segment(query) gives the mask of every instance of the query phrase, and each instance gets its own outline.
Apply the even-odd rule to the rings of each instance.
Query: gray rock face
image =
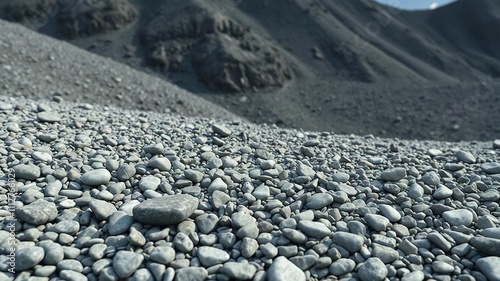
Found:
[[[91,186],[105,185],[106,184],[110,181],[111,177],[111,175],[109,171],[105,169],[96,169],[98,170],[93,170],[85,173],[81,176],[80,180],[83,184]]]
[[[398,181],[406,177],[406,169],[401,167],[397,167],[395,168],[391,168],[383,171],[380,176],[380,179],[384,181]]]
[[[16,209],[15,213],[18,218],[22,221],[36,226],[44,224],[52,221],[57,218],[58,212],[57,208],[54,203],[50,202],[40,199],[28,205],[26,205]]]
[[[147,200],[134,207],[133,214],[134,219],[144,224],[155,225],[159,225],[163,226],[176,224],[188,218],[198,207],[198,199],[189,195],[182,194],[178,195],[164,196]]]
[[[306,277],[303,271],[287,259],[286,257],[280,256],[275,259],[271,265],[267,273],[268,280],[279,281],[287,281],[291,280],[298,281],[305,281]]]

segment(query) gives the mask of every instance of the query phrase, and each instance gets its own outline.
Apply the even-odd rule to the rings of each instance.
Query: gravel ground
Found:
[[[14,279],[9,261],[14,241],[16,280],[389,280],[500,280],[500,142],[460,142],[410,141],[287,130],[241,122],[182,117],[172,114],[149,113],[95,105],[47,102],[0,96],[1,211],[0,250],[0,280]]]
[[[101,57],[76,47],[63,41],[59,41],[37,33],[22,26],[0,20],[0,95],[21,96],[34,99],[63,99],[71,101],[101,104],[108,104],[131,109],[152,110],[163,112],[173,111],[186,116],[198,116],[227,119],[243,119],[223,108],[167,82],[106,58]]]

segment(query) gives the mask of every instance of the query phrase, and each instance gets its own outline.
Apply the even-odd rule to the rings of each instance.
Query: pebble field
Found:
[[[0,96],[0,281],[7,280],[141,280],[161,281],[242,280],[303,281],[307,280],[418,281],[425,280],[500,281],[500,140],[485,142],[447,142],[383,139],[372,136],[349,136],[281,129],[274,126],[248,124],[240,121],[225,121],[129,110],[95,105],[60,102],[35,102],[31,100]]]

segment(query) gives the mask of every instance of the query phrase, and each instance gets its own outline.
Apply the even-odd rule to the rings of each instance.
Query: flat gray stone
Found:
[[[333,241],[340,246],[341,246],[346,249],[351,253],[355,253],[360,250],[364,243],[364,237],[363,237],[359,235],[346,232],[336,232],[333,236]]]
[[[461,225],[468,226],[472,224],[473,219],[473,215],[470,210],[463,209],[459,209],[457,210],[452,210],[443,212],[442,217],[452,226],[457,226]]]
[[[155,262],[162,264],[167,265],[175,259],[175,254],[176,254],[175,250],[171,247],[163,246],[158,246],[160,247],[156,247],[151,251],[150,255],[150,259]]]
[[[329,272],[334,275],[336,276],[340,276],[344,275],[353,271],[356,265],[356,263],[351,259],[344,258],[340,258],[331,264],[329,268]]]
[[[80,180],[83,184],[91,186],[95,186],[104,185],[110,182],[111,176],[110,172],[106,169],[96,169],[98,170],[93,170],[85,173],[81,176]]]
[[[204,215],[197,216],[195,219],[196,226],[197,226],[199,231],[203,234],[208,234],[214,230],[218,224],[219,219],[217,215],[213,214],[202,214]]]
[[[202,267],[184,267],[186,268],[181,268],[176,270],[175,277],[175,281],[203,281],[208,277],[208,273],[206,269]]]
[[[45,252],[43,248],[36,246],[28,247],[23,249],[17,250],[16,255],[15,268],[16,272],[21,272],[32,268],[41,262],[44,258]]]
[[[122,164],[118,169],[116,173],[116,176],[118,180],[123,181],[129,180],[131,178],[136,174],[136,170],[134,166],[129,164]]]
[[[58,217],[58,211],[56,206],[54,203],[45,201],[45,200],[40,199],[30,204],[22,206],[23,207],[16,208],[15,212],[16,216],[19,220],[36,226],[44,224],[52,221]]]
[[[394,223],[399,221],[401,218],[401,214],[393,207],[388,205],[382,204],[378,205],[381,215],[382,215],[387,218],[390,222]]]
[[[130,276],[137,270],[144,260],[143,254],[139,254],[132,252],[123,250],[118,252],[117,252],[113,258],[112,266],[117,276],[121,278],[126,278]]]
[[[54,232],[59,233],[63,233],[67,234],[72,235],[76,234],[79,230],[80,226],[79,222],[72,220],[63,220],[51,226],[48,230]]]
[[[31,164],[21,164],[14,166],[13,169],[15,172],[15,178],[18,179],[23,179],[32,181],[37,179],[40,177],[41,173],[40,169],[38,166]]]
[[[165,226],[179,223],[190,217],[193,212],[198,208],[198,199],[192,196],[184,194],[176,195],[165,196],[149,199],[141,203],[133,208],[133,218],[137,221],[144,224]]]
[[[378,232],[385,231],[390,224],[390,222],[387,218],[380,215],[374,214],[365,214],[364,218],[369,227]]]
[[[398,181],[406,177],[406,169],[402,167],[397,167],[393,168],[390,168],[383,171],[380,176],[380,179],[384,181]]]
[[[318,210],[331,204],[334,200],[334,199],[330,194],[326,193],[316,193],[307,199],[306,208],[311,209]]]
[[[139,186],[142,191],[151,190],[156,190],[160,184],[161,182],[161,181],[158,177],[152,176],[144,176],[139,182]]]
[[[461,161],[468,164],[473,164],[476,162],[476,158],[469,152],[461,150],[458,150],[455,155],[459,161]]]
[[[252,280],[252,279],[257,271],[257,268],[253,265],[248,263],[234,262],[226,262],[222,268],[221,268],[220,272],[228,276],[234,280]]]
[[[109,217],[108,224],[108,233],[113,236],[123,234],[129,231],[129,229],[135,221],[133,217],[122,211],[116,211]]]
[[[226,127],[222,125],[217,124],[213,124],[215,125],[212,125],[212,131],[217,134],[218,134],[222,137],[227,137],[231,135],[232,133],[232,131]]]
[[[491,256],[500,256],[500,239],[491,238],[487,237],[477,236],[475,237],[474,237],[470,240],[470,244],[474,247],[479,251],[483,253],[487,254]]]
[[[326,225],[320,222],[316,222],[304,220],[300,220],[298,224],[300,230],[305,234],[310,237],[318,239],[321,239],[331,234],[332,232]]]
[[[89,206],[96,217],[99,220],[104,221],[102,220],[107,220],[113,213],[117,211],[116,207],[111,203],[101,200],[96,199],[92,199],[89,204]]]
[[[298,281],[305,281],[306,277],[303,271],[291,262],[285,257],[279,256],[273,261],[267,272],[267,279],[275,281],[291,281],[289,280]]]
[[[207,246],[202,246],[198,248],[198,258],[203,266],[206,268],[219,264],[223,264],[227,261],[229,260],[230,256],[226,251],[216,248]]]
[[[500,163],[485,163],[481,165],[481,168],[485,173],[490,174],[500,174]]]
[[[53,111],[43,111],[38,113],[37,114],[37,119],[42,122],[46,122],[50,123],[59,122],[61,121],[61,117],[57,112]]]
[[[154,168],[155,168],[161,171],[168,171],[172,168],[171,163],[169,159],[164,157],[158,157],[152,159],[148,162],[148,166]]]
[[[486,257],[478,259],[475,263],[480,272],[484,274],[490,281],[500,281],[500,257],[492,256],[488,257]]]

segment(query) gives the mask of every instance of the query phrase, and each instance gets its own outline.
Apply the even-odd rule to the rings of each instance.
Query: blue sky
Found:
[[[378,2],[389,5],[398,7],[399,8],[411,10],[417,10],[428,9],[432,6],[433,7],[437,7],[448,4],[452,2],[454,2],[454,0],[375,0]]]

